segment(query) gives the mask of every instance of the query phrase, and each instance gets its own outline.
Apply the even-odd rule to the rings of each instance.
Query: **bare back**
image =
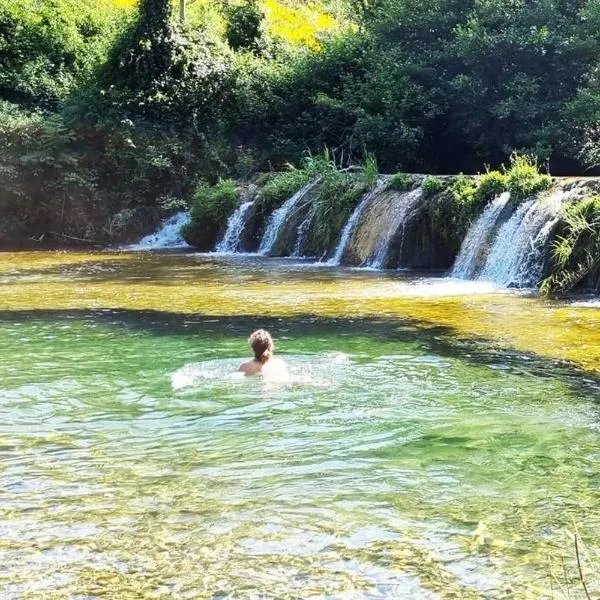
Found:
[[[289,377],[286,363],[282,360],[275,357],[271,357],[264,363],[257,360],[252,360],[244,363],[239,367],[239,371],[244,373],[247,376],[252,376],[259,375],[271,379],[281,379]]]

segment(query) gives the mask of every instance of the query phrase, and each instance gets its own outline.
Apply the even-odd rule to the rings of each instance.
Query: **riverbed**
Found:
[[[582,572],[589,588],[598,592],[599,553],[600,305],[590,298],[548,301],[530,293],[497,289],[490,284],[403,273],[316,266],[300,261],[174,253],[3,253],[0,268],[0,440],[4,484],[0,489],[0,588],[6,598],[169,598],[583,598],[573,536],[578,535]],[[237,364],[248,355],[246,337],[256,327],[270,328],[292,375],[288,382],[270,383],[238,376]]]

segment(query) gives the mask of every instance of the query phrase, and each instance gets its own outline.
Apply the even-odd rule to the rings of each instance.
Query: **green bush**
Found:
[[[415,184],[415,180],[413,176],[409,174],[400,172],[392,175],[387,185],[388,189],[391,189],[399,191],[404,191],[409,190],[413,188]]]
[[[104,99],[105,108],[118,116],[125,114],[131,118],[142,117],[162,126],[177,125],[184,127],[185,131],[204,132],[217,127],[220,112],[232,97],[235,78],[232,55],[225,44],[214,39],[202,30],[189,29],[170,20],[171,6],[170,0],[141,0],[137,18],[123,34],[112,48],[107,62],[99,74],[100,97]]]
[[[2,179],[0,221],[14,223],[0,234],[0,243],[14,243],[15,239],[71,239],[124,243],[142,235],[158,223],[167,206],[189,202],[193,190],[189,180],[195,173],[204,168],[194,139],[172,134],[156,129],[135,126],[130,122],[110,123],[69,122],[59,115],[47,115],[30,112],[8,103],[0,102],[0,175]],[[113,216],[127,210],[136,217],[125,228],[113,226]]]
[[[236,51],[243,50],[259,53],[264,48],[264,33],[262,25],[264,15],[256,0],[246,0],[244,3],[235,5],[227,6],[225,13],[227,19],[225,35],[228,43],[231,48]]]
[[[560,223],[558,233],[552,245],[552,265],[550,274],[542,281],[541,292],[545,294],[568,291],[585,281],[592,288],[598,289],[600,285],[600,197],[594,197],[585,199],[570,205],[566,208]]]
[[[31,0],[1,0],[0,8],[0,98],[30,106],[54,107],[79,85],[88,83],[95,70],[106,58],[109,48],[119,29],[116,11],[98,10],[96,2],[88,0],[46,0],[42,3]]]
[[[540,173],[536,160],[530,157],[513,153],[510,159],[510,166],[503,171],[506,177],[506,186],[511,195],[511,202],[518,203],[542,191],[549,189],[552,185],[552,180],[550,176]]]
[[[287,171],[267,175],[266,180],[261,185],[256,204],[256,211],[264,217],[269,215],[287,199],[309,182],[311,173],[307,170],[290,167]]]
[[[426,198],[437,194],[441,192],[445,187],[444,181],[439,178],[435,177],[426,177],[423,181],[421,185],[422,190],[423,194]]]
[[[479,177],[477,183],[477,188],[475,194],[477,201],[482,205],[486,204],[502,193],[507,190],[508,184],[508,179],[506,174],[499,171],[488,171]]]
[[[351,172],[332,169],[322,175],[322,181],[319,189],[313,199],[315,210],[314,223],[307,242],[308,253],[317,256],[321,256],[331,252],[338,241],[341,232],[357,202],[371,187],[361,172]]]
[[[195,192],[190,221],[182,229],[181,233],[186,242],[202,251],[209,251],[213,249],[220,236],[224,234],[229,216],[234,212],[240,202],[240,193],[235,181],[227,179],[219,181],[214,187],[203,181],[198,184]]]

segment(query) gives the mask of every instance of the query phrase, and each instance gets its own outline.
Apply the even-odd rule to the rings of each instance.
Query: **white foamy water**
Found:
[[[348,220],[342,231],[341,237],[333,257],[326,264],[336,266],[340,265],[351,237],[362,215],[372,202],[376,196],[380,193],[387,183],[389,178],[381,177],[373,189],[366,193],[362,198]]]
[[[480,279],[493,281],[503,286],[534,287],[539,281],[542,275],[545,255],[550,235],[558,220],[563,192],[559,191],[548,198],[533,198],[521,204],[508,221],[501,226],[497,234],[493,245],[488,255],[486,263],[479,276]]]
[[[189,221],[191,214],[187,211],[182,211],[164,220],[161,224],[158,230],[144,237],[138,242],[127,247],[128,250],[149,250],[169,248],[189,247],[180,234],[181,227]]]
[[[576,307],[600,309],[600,298],[593,298],[595,299],[579,300],[570,303],[570,306]]]
[[[255,201],[248,201],[239,206],[237,210],[229,217],[227,229],[222,240],[217,245],[215,249],[217,253],[235,253],[239,250],[240,242],[240,237],[246,225],[246,217],[249,210],[253,205]]]
[[[407,218],[416,207],[420,204],[422,197],[422,190],[420,187],[402,194],[399,202],[395,203],[393,212],[390,216],[382,239],[373,253],[366,262],[367,266],[376,269],[381,269],[388,254],[389,248],[391,241],[400,228],[402,228],[401,234],[404,235],[404,224]]]
[[[243,373],[238,371],[240,364],[250,358],[218,359],[201,362],[189,363],[176,370],[170,375],[172,389],[176,391],[192,390],[200,387],[204,388],[225,387],[237,386],[258,381],[270,384],[283,384],[287,386],[301,386],[323,388],[327,388],[338,384],[340,379],[352,364],[352,359],[347,353],[333,351],[315,355],[285,355],[280,357],[285,361],[288,371],[283,378],[279,373],[270,377],[245,377]]]
[[[269,219],[259,247],[259,254],[266,255],[272,250],[278,238],[281,229],[300,202],[304,199],[306,195],[314,186],[317,182],[311,182],[299,190],[284,202],[282,206],[274,211]]]
[[[499,217],[510,199],[510,194],[505,192],[489,203],[478,218],[471,226],[463,242],[451,273],[451,277],[463,279],[472,279],[481,267]]]

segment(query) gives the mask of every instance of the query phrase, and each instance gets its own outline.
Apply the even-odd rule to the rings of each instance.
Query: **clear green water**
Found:
[[[66,257],[9,257],[0,292],[0,442],[2,481],[0,496],[0,596],[8,598],[583,598],[570,532],[577,526],[585,547],[584,575],[592,592],[599,592],[596,561],[600,548],[600,386],[589,373],[497,342],[473,336],[472,313],[465,333],[406,318],[394,303],[379,315],[360,313],[360,296],[396,299],[389,286],[403,294],[413,282],[384,276],[295,268],[288,263],[218,264],[196,257]],[[234,370],[247,353],[245,338],[257,325],[271,328],[294,376],[289,384],[276,386],[238,377]],[[452,303],[503,306],[509,320],[520,311],[551,323],[567,309],[512,296],[455,297]],[[302,310],[271,310],[263,319],[252,316],[265,283],[272,294],[268,306],[302,306]],[[433,299],[411,298],[428,314],[443,313],[450,300],[439,293]],[[569,319],[594,319],[597,309],[568,312]],[[596,339],[579,333],[580,343],[596,351]],[[558,336],[549,328],[538,335]]]

